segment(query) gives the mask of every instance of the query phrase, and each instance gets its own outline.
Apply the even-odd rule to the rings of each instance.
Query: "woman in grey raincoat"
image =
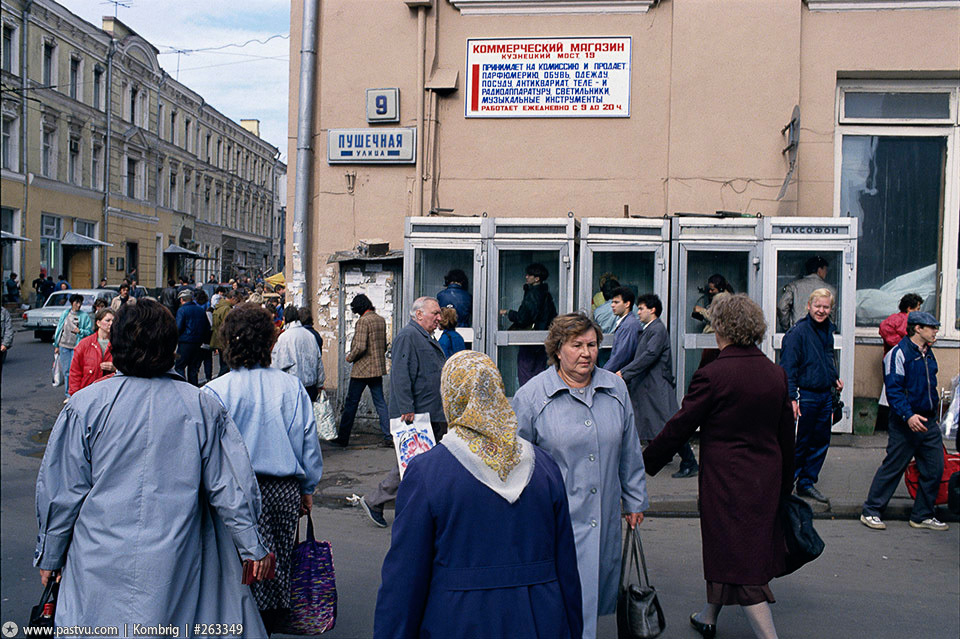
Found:
[[[559,315],[551,323],[545,345],[551,366],[519,389],[512,404],[518,418],[518,435],[546,450],[559,465],[564,479],[574,532],[583,599],[583,638],[596,637],[598,615],[612,614],[616,607],[621,551],[621,513],[631,527],[641,522],[648,504],[642,453],[634,422],[633,408],[624,382],[612,372],[596,367],[598,347],[603,335],[600,327],[584,314]]]
[[[126,637],[135,635],[134,623],[149,628],[213,623],[228,636],[262,637],[266,634],[249,588],[243,586],[241,558],[253,561],[254,577],[265,576],[272,563],[256,527],[261,505],[258,485],[240,433],[221,404],[171,371],[178,337],[172,315],[158,302],[146,300],[121,308],[111,330],[111,347],[118,374],[73,394],[53,427],[37,480],[38,541],[34,559],[43,583],[62,576],[56,615],[57,626],[117,626]]]

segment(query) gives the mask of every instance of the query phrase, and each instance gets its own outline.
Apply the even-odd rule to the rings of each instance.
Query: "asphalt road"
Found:
[[[912,530],[905,522],[891,522],[887,532],[870,531],[855,521],[818,520],[815,525],[827,544],[824,556],[793,575],[772,581],[771,587],[779,602],[772,609],[781,639],[846,637],[952,639],[960,638],[960,525],[944,533]],[[36,570],[30,566],[36,533],[34,510],[34,483],[42,452],[44,431],[52,426],[62,404],[62,388],[52,388],[48,379],[53,347],[33,340],[32,333],[18,333],[3,370],[0,446],[0,570],[0,624],[11,619],[22,624],[41,591]],[[371,636],[381,562],[388,549],[390,530],[375,528],[358,509],[316,508],[314,514],[318,536],[332,542],[339,595],[338,625],[326,636],[351,639]],[[651,579],[660,594],[668,623],[664,638],[698,638],[687,622],[688,615],[702,606],[704,591],[700,559],[699,523],[696,519],[648,518],[641,526]],[[749,623],[737,607],[720,614],[718,637],[751,637]],[[614,618],[601,619],[600,637],[617,637]]]

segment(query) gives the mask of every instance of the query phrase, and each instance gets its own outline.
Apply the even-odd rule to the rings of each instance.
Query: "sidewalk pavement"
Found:
[[[817,487],[832,502],[829,506],[808,499],[817,518],[859,518],[871,481],[885,454],[886,433],[868,436],[835,433]],[[347,497],[372,493],[396,460],[395,451],[376,446],[381,436],[361,433],[352,435],[350,447],[342,450],[322,443],[324,467],[322,479],[318,486],[315,499],[327,507],[347,507],[351,505]],[[679,457],[654,477],[648,477],[647,486],[651,504],[645,514],[655,516],[697,517],[698,482],[696,478],[676,479],[669,476],[679,468]],[[913,503],[902,480],[884,515],[885,520],[907,520]],[[958,521],[945,507],[938,507],[938,517],[947,521]],[[694,444],[694,448],[699,459],[698,445]]]

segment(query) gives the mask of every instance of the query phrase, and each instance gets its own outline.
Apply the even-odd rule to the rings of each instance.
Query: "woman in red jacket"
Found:
[[[111,308],[103,308],[96,313],[96,332],[81,340],[75,348],[69,375],[69,387],[72,394],[102,378],[112,375],[116,370],[112,360],[112,354],[110,348],[110,331],[116,314]]]

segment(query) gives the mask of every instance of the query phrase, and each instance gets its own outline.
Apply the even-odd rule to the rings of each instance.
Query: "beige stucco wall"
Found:
[[[320,37],[308,259],[308,298],[318,307],[315,293],[330,252],[353,249],[360,238],[380,237],[402,248],[404,216],[426,213],[433,205],[462,214],[521,217],[621,216],[627,204],[631,214],[658,217],[679,212],[711,213],[719,209],[766,215],[834,216],[836,81],[846,77],[955,77],[960,69],[960,10],[812,12],[799,0],[767,0],[662,2],[645,14],[463,16],[446,0],[436,0],[426,15],[426,78],[437,68],[459,69],[458,91],[438,95],[435,114],[427,91],[426,161],[422,212],[414,211],[415,166],[331,165],[326,162],[326,130],[352,127],[377,129],[365,121],[364,88],[400,87],[400,123],[385,126],[416,126],[417,12],[398,0],[326,0],[320,4]],[[473,37],[606,36],[632,37],[631,116],[627,118],[468,119],[464,117],[466,40]],[[301,0],[293,1],[291,17],[290,175],[295,175]],[[794,183],[780,202],[775,199],[788,168],[781,131],[796,104],[801,107],[799,161]],[[879,349],[863,346],[857,348],[855,395],[877,395],[879,387]],[[295,188],[290,188],[287,221],[287,264],[290,269]],[[953,349],[940,358],[945,380],[956,373],[960,363]],[[328,372],[336,369],[335,353],[326,352]],[[347,173],[356,175],[354,193],[347,192]]]

